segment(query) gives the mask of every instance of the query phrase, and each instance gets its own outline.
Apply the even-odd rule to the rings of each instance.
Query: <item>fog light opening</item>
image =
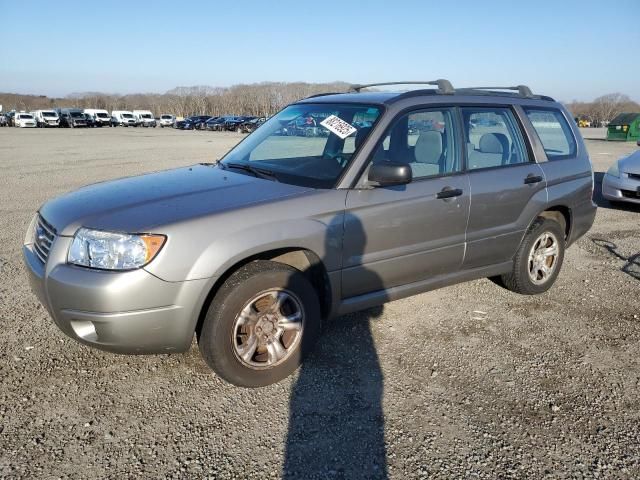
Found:
[[[97,341],[97,333],[94,324],[90,321],[84,321],[72,320],[70,323],[76,335],[80,338],[87,341]]]

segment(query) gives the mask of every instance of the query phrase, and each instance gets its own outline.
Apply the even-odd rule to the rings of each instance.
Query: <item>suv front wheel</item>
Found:
[[[545,292],[552,286],[559,274],[563,261],[565,249],[565,238],[563,228],[555,221],[548,218],[538,217],[531,226],[525,235],[518,251],[515,257],[512,271],[501,276],[502,284],[508,289],[517,293],[531,295]]]
[[[303,273],[287,265],[268,261],[254,261],[233,273],[222,286],[211,303],[198,336],[199,349],[205,361],[220,377],[238,386],[251,387],[265,386],[277,382],[293,373],[301,363],[303,358],[312,348],[320,332],[320,309],[317,295],[312,285]]]

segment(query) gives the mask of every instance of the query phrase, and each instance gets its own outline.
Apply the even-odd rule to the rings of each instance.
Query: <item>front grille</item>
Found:
[[[40,260],[44,263],[47,261],[51,248],[56,237],[56,230],[40,216],[38,216],[34,236],[34,251]]]
[[[630,179],[639,180],[640,180],[640,174],[631,173],[627,173],[627,174]]]

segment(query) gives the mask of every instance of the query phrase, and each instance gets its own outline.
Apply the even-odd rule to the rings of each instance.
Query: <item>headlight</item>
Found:
[[[618,161],[617,161],[608,169],[607,174],[614,177],[620,177]]]
[[[129,270],[141,267],[149,263],[159,252],[166,240],[166,236],[160,235],[143,234],[141,235],[114,233],[81,228],[76,233],[68,253],[68,263],[93,268],[111,270]]]

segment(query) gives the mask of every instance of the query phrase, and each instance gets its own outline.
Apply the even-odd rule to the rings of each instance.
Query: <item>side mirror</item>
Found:
[[[368,182],[370,185],[379,187],[409,184],[412,180],[412,171],[410,165],[391,162],[380,163],[372,164],[368,172]]]

